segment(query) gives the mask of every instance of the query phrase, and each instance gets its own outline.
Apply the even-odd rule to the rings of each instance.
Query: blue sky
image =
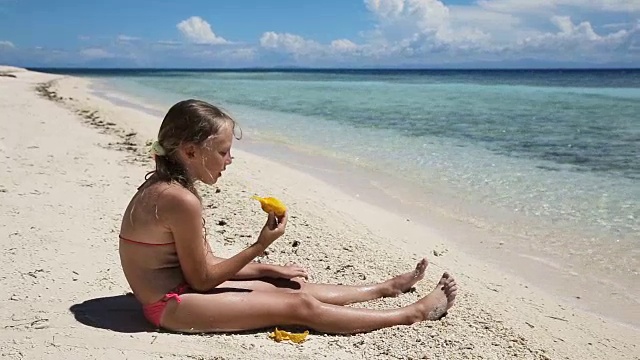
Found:
[[[184,1],[112,0],[103,2],[82,0],[0,0],[0,63],[21,66],[138,67],[249,67],[262,66],[353,67],[422,67],[599,66],[638,66],[640,62],[640,0],[325,0],[321,1],[307,0],[232,0]]]

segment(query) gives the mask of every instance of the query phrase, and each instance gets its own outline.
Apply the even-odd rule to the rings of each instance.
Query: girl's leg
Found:
[[[362,286],[358,286],[323,284],[317,284],[296,280],[274,279],[276,280],[229,281],[220,285],[220,288],[225,288],[244,289],[252,291],[279,291],[287,293],[305,292],[320,301],[329,304],[340,305],[344,305],[372,300],[382,297],[390,297],[397,296],[408,290],[419,281],[423,279],[428,263],[427,259],[422,259],[416,266],[414,270],[397,276],[382,283]]]
[[[363,332],[396,325],[409,325],[419,321],[440,319],[453,304],[457,291],[455,280],[445,272],[436,287],[431,293],[415,303],[402,308],[382,311],[332,305],[320,302],[314,297],[304,292],[286,293],[275,291],[229,292],[210,294],[186,294],[181,296],[182,302],[170,301],[165,311],[162,326],[170,330],[185,332],[206,332],[239,331],[264,328],[273,326],[296,325],[308,327],[317,331],[329,333],[352,333]]]

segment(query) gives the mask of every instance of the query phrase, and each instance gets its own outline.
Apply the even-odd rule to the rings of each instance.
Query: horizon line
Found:
[[[266,70],[273,71],[291,70],[296,71],[334,71],[338,70],[357,71],[385,70],[400,71],[488,71],[494,70],[498,71],[511,70],[583,70],[640,70],[640,67],[312,67],[290,66],[266,66],[244,67],[116,67],[92,67],[70,66],[55,66],[51,67],[41,66],[22,66],[22,68],[29,70],[131,70],[149,70],[192,71],[253,71],[258,70],[262,71]]]

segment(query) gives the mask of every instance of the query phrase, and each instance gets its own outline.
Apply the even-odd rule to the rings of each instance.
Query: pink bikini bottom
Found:
[[[184,283],[177,286],[177,287],[170,291],[160,300],[151,304],[143,305],[143,310],[145,318],[150,322],[158,327],[162,326],[160,324],[165,308],[169,299],[175,299],[178,303],[181,302],[180,295],[190,292],[191,288],[185,283]]]

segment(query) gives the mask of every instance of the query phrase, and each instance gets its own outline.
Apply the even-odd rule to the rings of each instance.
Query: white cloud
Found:
[[[5,41],[0,41],[0,48],[15,48],[15,46],[11,41],[3,40]]]
[[[153,45],[157,46],[155,47],[166,48],[175,48],[179,47],[184,44],[180,42],[172,40],[162,40],[155,42]]]
[[[156,42],[159,44],[166,45],[177,45],[181,44],[180,42],[172,40],[161,40]]]
[[[236,61],[241,60],[241,61],[252,60],[256,54],[256,49],[252,48],[228,48],[217,51],[215,50],[206,49],[194,53],[195,57],[216,60],[232,61]]]
[[[558,28],[560,31],[559,36],[567,36],[571,37],[576,36],[591,41],[600,39],[601,37],[594,32],[592,27],[590,23],[585,21],[577,25],[574,25],[570,17],[566,16],[553,16],[551,20]]]
[[[414,27],[421,30],[436,30],[448,22],[449,16],[449,8],[438,0],[365,0],[366,7],[377,16],[382,27],[393,27],[410,28]]]
[[[357,57],[361,56],[367,50],[367,46],[359,45],[347,39],[337,39],[332,41],[328,44],[322,44],[318,42],[304,38],[298,35],[287,33],[265,32],[260,39],[260,44],[261,48],[270,51],[280,52],[288,55],[302,64],[313,66],[317,65],[322,66],[333,62],[348,63]]]
[[[365,0],[366,6],[376,17],[379,21],[375,31],[368,35],[368,42],[386,45],[386,50],[395,56],[399,56],[412,58],[426,55],[430,53],[436,53],[477,50],[483,48],[488,50],[491,46],[492,35],[486,30],[502,31],[519,23],[519,18],[495,12],[478,11],[476,7],[460,6],[452,8],[447,7],[442,1],[436,0]],[[485,29],[484,24],[502,24],[498,26],[494,25],[489,29]]]
[[[496,11],[511,13],[533,12],[540,11],[550,11],[562,7],[572,7],[599,11],[618,12],[640,12],[640,1],[636,0],[534,0],[479,0],[478,5],[484,8]]]
[[[314,41],[305,39],[300,36],[287,33],[265,32],[260,39],[260,44],[263,48],[272,49],[279,49],[294,54],[306,54],[315,50],[320,50],[320,44]]]
[[[252,48],[238,48],[236,49],[232,49],[224,50],[220,55],[230,59],[243,60],[251,60],[255,58],[256,54],[256,49]]]
[[[86,58],[91,59],[98,59],[111,58],[115,57],[115,55],[101,48],[88,48],[80,51],[80,55]]]
[[[516,15],[483,9],[476,6],[450,6],[450,21],[448,26],[453,29],[477,29],[487,34],[491,34],[493,39],[499,41],[507,41],[514,36],[514,32],[523,25],[523,21],[520,17]]]
[[[634,37],[637,37],[640,32],[640,26],[636,26],[629,30],[624,29],[616,32],[605,35],[596,34],[590,22],[586,21],[576,24],[567,16],[554,16],[550,20],[555,24],[559,31],[554,33],[549,32],[545,33],[539,33],[529,37],[518,40],[513,48],[530,52],[536,52],[543,55],[549,55],[549,53],[555,53],[557,57],[563,58],[576,56],[578,54],[585,55],[597,55],[601,58],[609,58],[613,53],[614,57],[620,48],[625,52],[624,45],[632,45]]]
[[[616,17],[609,17],[614,25],[602,26],[598,32],[585,15],[584,10],[611,13],[640,10],[640,0],[546,0],[534,1],[512,0],[480,0],[470,5],[447,6],[441,0],[363,0],[366,7],[375,17],[376,21],[374,28],[363,32],[359,43],[349,39],[337,39],[325,44],[290,33],[265,32],[260,39],[260,45],[264,48],[290,54],[297,60],[310,62],[318,59],[343,61],[349,57],[354,64],[366,61],[393,63],[432,63],[456,61],[464,62],[478,60],[515,60],[525,58],[537,58],[551,61],[555,60],[598,61],[605,59],[614,60],[622,58],[629,59],[634,49],[640,46],[640,24],[615,22]],[[572,20],[572,8],[579,14],[577,23]],[[624,20],[627,14],[617,18]]]
[[[230,42],[217,35],[213,32],[209,23],[200,17],[196,16],[193,16],[180,22],[176,26],[181,33],[191,42],[198,44],[212,44],[210,45],[226,44]]]
[[[314,57],[322,56],[324,51],[324,46],[313,40],[306,39],[301,36],[287,33],[278,33],[271,31],[269,31],[262,34],[260,38],[260,46],[265,49],[287,53],[297,60],[306,59],[308,60]]]
[[[141,38],[132,36],[124,35],[119,35],[116,39],[120,42],[132,42],[141,40]]]
[[[336,52],[341,53],[347,53],[355,51],[360,47],[348,39],[339,39],[337,40],[333,40],[330,45],[331,49]]]
[[[602,26],[603,28],[608,29],[617,29],[628,28],[633,26],[633,24],[628,22],[620,22],[618,23],[611,23],[603,25]]]

